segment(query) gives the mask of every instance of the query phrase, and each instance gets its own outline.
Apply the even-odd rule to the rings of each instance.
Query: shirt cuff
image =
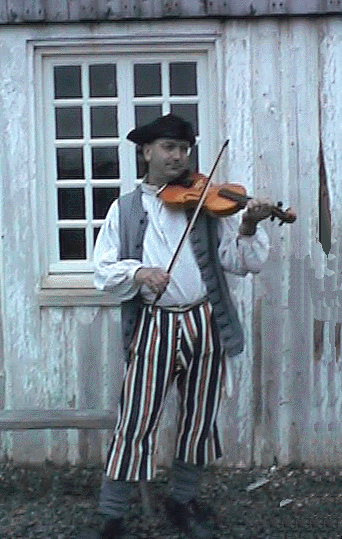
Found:
[[[127,274],[128,278],[133,281],[135,276],[135,274],[138,270],[139,269],[143,267],[143,266],[140,261],[139,263],[138,260],[136,264],[132,264],[132,266],[128,269]]]
[[[238,234],[236,238],[236,243],[237,247],[240,242],[241,241],[246,243],[244,244],[251,244],[256,241],[259,242],[263,243],[267,242],[268,237],[266,233],[262,227],[258,228],[257,227],[255,234],[251,235],[242,235]]]

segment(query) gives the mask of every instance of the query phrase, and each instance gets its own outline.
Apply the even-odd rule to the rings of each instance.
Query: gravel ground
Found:
[[[205,473],[202,489],[202,502],[214,509],[219,530],[218,538],[226,539],[342,539],[342,470],[318,470],[290,467],[273,469],[256,469],[249,470],[212,468]],[[99,525],[101,518],[97,511],[97,502],[102,469],[89,467],[56,467],[50,464],[37,468],[16,467],[11,463],[1,463],[0,468],[0,539],[76,539],[82,529]],[[132,506],[128,519],[128,539],[178,539],[182,537],[167,522],[163,504],[165,487],[168,479],[167,471],[161,471],[156,480],[148,486],[153,515],[147,517],[144,513],[139,488],[132,498]]]

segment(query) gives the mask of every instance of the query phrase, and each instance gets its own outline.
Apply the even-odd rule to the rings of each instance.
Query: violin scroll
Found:
[[[273,207],[270,219],[272,221],[274,221],[276,217],[280,220],[279,226],[283,225],[285,221],[285,223],[287,223],[291,224],[291,223],[295,222],[296,218],[297,218],[296,214],[292,208],[290,207],[285,210],[286,211],[282,210],[283,203],[280,201],[278,201],[277,206]]]

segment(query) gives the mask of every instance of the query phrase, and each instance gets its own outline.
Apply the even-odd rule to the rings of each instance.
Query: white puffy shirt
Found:
[[[151,302],[156,297],[147,286],[138,284],[134,280],[135,272],[141,267],[160,267],[166,270],[172,258],[187,224],[186,212],[169,209],[156,194],[157,189],[153,186],[143,183],[142,203],[148,217],[148,221],[143,244],[143,260],[130,259],[118,260],[120,249],[119,224],[119,213],[117,199],[111,206],[97,239],[94,252],[94,285],[101,290],[111,290],[118,301],[124,301],[132,298],[140,288],[144,299]],[[238,214],[228,217],[219,219],[219,256],[222,267],[227,272],[244,276],[249,272],[258,273],[267,259],[269,252],[269,239],[267,233],[259,225],[254,236],[243,236],[236,240],[241,219]],[[202,299],[206,294],[206,286],[201,276],[191,245],[190,239],[187,239],[170,276],[170,282],[157,304],[163,306],[179,306],[191,304]]]

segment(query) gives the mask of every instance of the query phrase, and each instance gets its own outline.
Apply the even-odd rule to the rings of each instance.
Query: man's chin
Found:
[[[167,177],[168,181],[174,180],[183,175],[186,169],[182,168],[178,169],[170,169],[167,174]]]

